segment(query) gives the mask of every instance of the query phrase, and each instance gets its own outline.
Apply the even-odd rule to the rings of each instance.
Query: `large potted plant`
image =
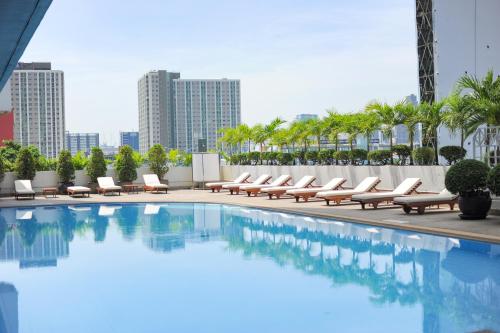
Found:
[[[489,190],[486,191],[489,168],[485,163],[475,160],[464,160],[452,165],[446,174],[445,181],[446,188],[452,193],[459,194],[459,207],[461,211],[460,218],[469,220],[486,218],[492,202]]]
[[[107,167],[103,152],[99,147],[92,147],[91,154],[86,167],[87,173],[91,180],[89,185],[93,191],[97,188],[97,178],[106,176]]]
[[[35,158],[31,149],[27,147],[24,147],[20,149],[17,157],[15,165],[15,169],[17,173],[17,178],[23,180],[33,180],[36,174],[36,164],[37,162]]]
[[[59,191],[62,193],[66,193],[66,189],[71,186],[74,186],[73,180],[75,177],[75,170],[72,159],[71,153],[67,150],[62,150],[59,154],[56,170],[62,184],[59,187]]]
[[[121,147],[115,161],[115,168],[119,181],[124,184],[129,184],[134,181],[137,177],[137,163],[134,158],[134,154],[133,150],[130,146],[126,145]]]
[[[161,182],[163,177],[169,170],[167,163],[168,161],[167,154],[163,146],[159,144],[154,144],[148,152],[148,156],[149,168],[151,172],[155,173],[158,177]]]

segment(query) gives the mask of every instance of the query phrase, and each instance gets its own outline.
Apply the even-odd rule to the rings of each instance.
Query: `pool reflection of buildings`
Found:
[[[168,214],[159,214],[160,205],[146,205],[144,210],[142,232],[143,243],[151,249],[156,251],[165,252],[169,252],[176,249],[182,249],[186,247],[186,242],[193,243],[204,241],[211,237],[220,235],[221,231],[220,223],[221,209],[220,205],[195,205],[193,206],[169,207]]]
[[[14,285],[4,282],[0,282],[0,333],[17,333],[19,325],[18,320],[18,293]]]

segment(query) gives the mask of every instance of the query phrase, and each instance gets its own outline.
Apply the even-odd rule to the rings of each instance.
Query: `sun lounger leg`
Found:
[[[299,198],[300,197],[296,196],[295,197],[296,202],[299,202]],[[306,201],[307,201],[307,200],[306,199]]]
[[[330,200],[326,199],[325,200],[327,205],[329,206],[330,204]]]
[[[361,206],[364,211],[365,208],[365,203],[361,203]]]
[[[425,210],[425,206],[419,206],[417,209],[417,213],[420,215],[424,214]]]
[[[212,187],[211,189],[212,193],[214,193],[215,189]]]
[[[272,199],[272,194],[270,192],[268,195],[269,199]]]
[[[450,203],[449,206],[450,206],[450,210],[454,210],[455,203]]]
[[[412,209],[410,206],[405,205],[403,206],[403,210],[406,214],[410,214],[410,213]]]

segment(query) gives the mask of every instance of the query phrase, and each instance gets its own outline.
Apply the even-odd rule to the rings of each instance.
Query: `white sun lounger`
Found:
[[[411,194],[413,192],[422,184],[420,178],[407,178],[397,187],[394,190],[386,192],[369,193],[354,195],[351,198],[352,201],[359,202],[364,210],[366,204],[370,204],[376,209],[379,203],[386,201],[391,202],[396,197],[398,197]]]
[[[263,193],[267,193],[270,200],[274,196],[279,199],[281,195],[286,193],[287,190],[296,189],[303,189],[309,187],[315,181],[316,177],[314,176],[307,175],[307,176],[302,177],[296,184],[287,186],[280,186],[263,188],[262,191]]]
[[[99,187],[97,189],[98,194],[100,194],[104,195],[107,193],[118,193],[119,196],[122,189],[121,186],[117,186],[114,182],[112,177],[98,177],[97,179]]]
[[[240,190],[247,192],[248,197],[249,196],[253,193],[255,197],[259,193],[260,193],[263,188],[267,188],[281,186],[287,185],[290,180],[291,180],[291,176],[289,175],[282,175],[272,182],[272,183],[264,185],[253,185],[253,184],[241,186]]]
[[[337,205],[341,203],[342,200],[349,199],[354,195],[364,193],[371,191],[380,183],[380,179],[377,177],[367,177],[361,182],[353,189],[337,190],[317,192],[316,197],[321,198],[325,200],[328,206],[330,203],[330,201],[334,201]]]
[[[245,184],[231,184],[223,185],[222,187],[223,189],[227,189],[229,190],[231,195],[234,193],[239,195],[240,189],[242,186],[253,185],[255,186],[267,184],[272,177],[271,176],[267,174],[262,174],[264,175],[259,176],[256,180],[251,183]]]
[[[424,214],[426,208],[435,205],[449,205],[451,211],[453,210],[455,205],[458,201],[458,194],[453,194],[444,188],[441,192],[433,194],[427,194],[407,196],[397,197],[394,198],[393,203],[397,205],[401,205],[405,213],[408,214],[410,213],[412,209],[417,210],[418,214]]]
[[[210,188],[212,192],[216,192],[214,191],[220,192],[224,185],[249,183],[248,182],[249,177],[250,179],[250,174],[249,172],[245,172],[232,181],[220,182],[216,182],[206,183],[205,185]]]
[[[69,186],[71,187],[67,187],[66,192],[67,190],[68,195],[73,196],[80,195],[84,198],[86,193],[88,198],[90,195],[90,188],[82,186]]]
[[[168,191],[168,185],[164,184],[161,183],[157,175],[155,174],[146,174],[142,176],[145,184],[144,186],[144,190],[145,192],[149,191],[153,192],[157,192],[165,190],[165,193],[169,192]]]
[[[317,193],[331,190],[335,190],[342,186],[346,182],[346,178],[334,178],[323,186],[299,189],[291,189],[286,191],[286,194],[294,196],[297,202],[299,202],[299,199],[302,198],[307,202],[310,197],[315,197]]]
[[[30,199],[34,199],[35,197],[35,192],[32,188],[31,181],[29,180],[15,180],[14,184],[15,186],[15,191],[14,195],[16,200],[19,200],[20,197],[25,197]]]

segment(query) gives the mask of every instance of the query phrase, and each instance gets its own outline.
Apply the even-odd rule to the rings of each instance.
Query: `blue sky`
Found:
[[[55,0],[45,17],[23,56],[22,61],[51,61],[54,68],[65,71],[66,103],[66,128],[71,131],[91,132],[96,131],[102,134],[101,141],[117,144],[119,130],[138,130],[137,81],[142,74],[152,69],[164,69],[181,72],[182,78],[237,78],[241,80],[243,121],[251,124],[267,121],[277,116],[290,120],[298,113],[313,113],[324,114],[325,110],[333,107],[342,112],[356,111],[373,99],[391,102],[418,91],[416,41],[414,17],[414,0],[364,0],[350,1],[340,0],[318,1],[270,0],[266,1],[222,0],[212,2],[197,0],[149,0],[137,1]]]

